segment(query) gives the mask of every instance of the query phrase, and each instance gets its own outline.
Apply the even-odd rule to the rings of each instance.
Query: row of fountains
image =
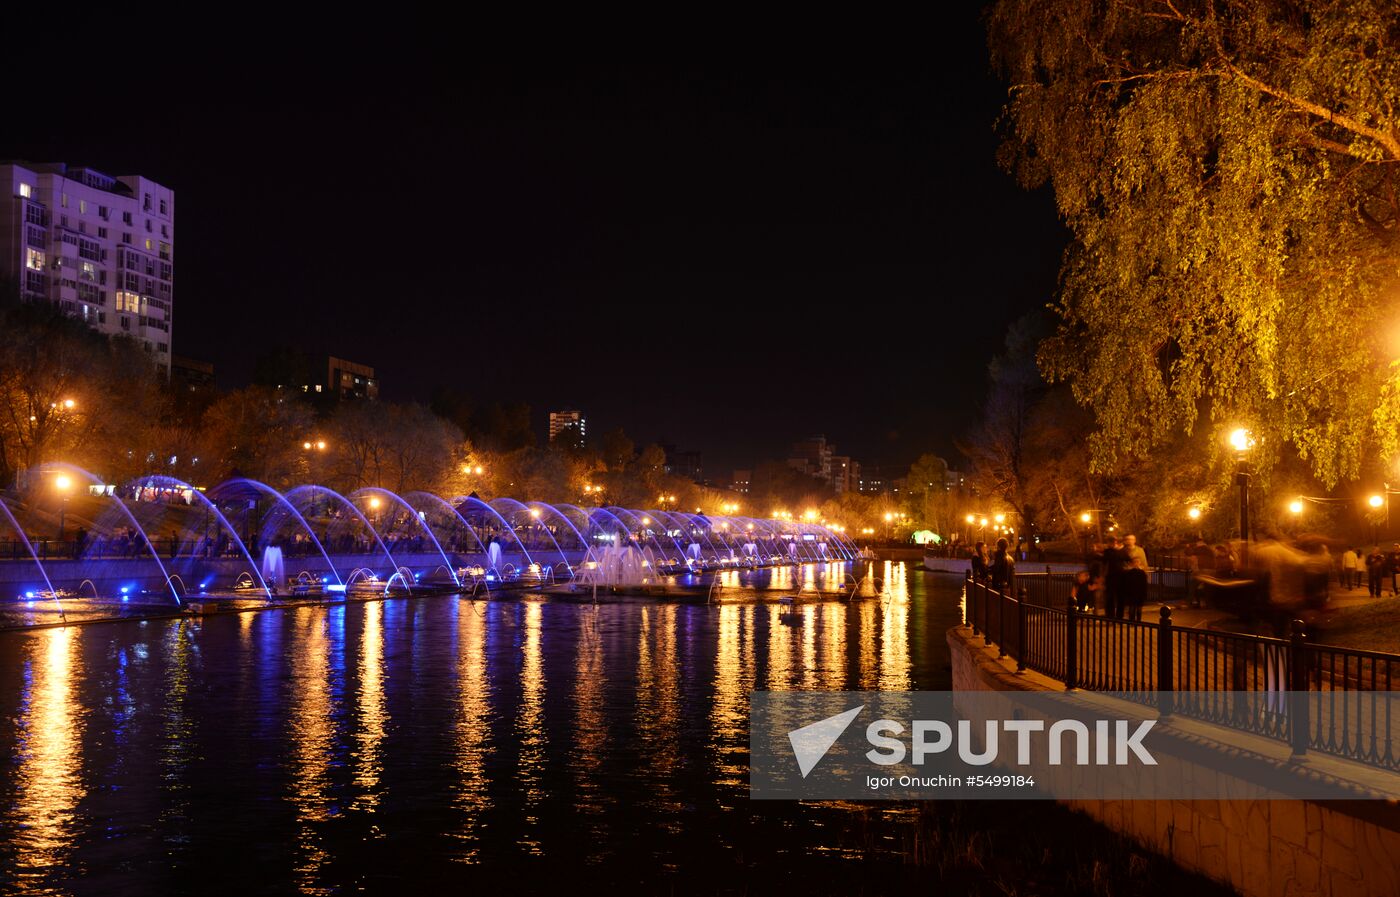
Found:
[[[283,492],[249,478],[232,479],[205,491],[168,476],[146,476],[117,487],[71,465],[49,465],[31,473],[27,493],[0,497],[0,596],[33,602],[77,598],[183,603],[191,595],[242,593],[286,594],[402,589],[471,590],[521,584],[580,583],[618,587],[648,582],[660,576],[727,568],[856,559],[859,550],[844,535],[813,522],[685,513],[674,509],[633,509],[459,496],[450,499],[420,490],[401,494],[372,486],[344,494],[310,483]],[[40,539],[34,529],[49,525],[57,509],[59,540]]]

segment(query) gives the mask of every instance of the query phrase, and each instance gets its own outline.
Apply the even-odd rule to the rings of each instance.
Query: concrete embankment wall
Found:
[[[1400,810],[1394,802],[1379,800],[1331,801],[1277,800],[1079,800],[1062,801],[1175,862],[1234,888],[1248,897],[1290,897],[1315,894],[1337,897],[1393,897],[1400,894]],[[1059,684],[1032,674],[1018,675],[963,626],[949,630],[954,691],[1005,690],[1062,690]],[[1193,724],[1193,749],[1199,758],[1199,776],[1215,776],[1227,763],[1212,764],[1209,752],[1229,753],[1232,763],[1240,763],[1241,733],[1228,733],[1229,744],[1201,747],[1200,725]],[[1346,761],[1312,756],[1300,775],[1316,774],[1331,765],[1346,766]],[[1257,763],[1279,763],[1277,745],[1260,738]]]

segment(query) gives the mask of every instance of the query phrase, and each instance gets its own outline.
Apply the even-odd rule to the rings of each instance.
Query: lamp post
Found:
[[[1229,440],[1236,453],[1237,466],[1235,480],[1239,490],[1239,531],[1241,541],[1247,544],[1250,540],[1249,517],[1249,490],[1251,477],[1246,455],[1255,442],[1246,428],[1236,428],[1230,435]]]
[[[63,541],[66,519],[66,508],[68,501],[68,494],[73,482],[69,476],[60,474],[54,479],[54,486],[61,496],[60,505],[60,516],[58,532],[58,541]]]

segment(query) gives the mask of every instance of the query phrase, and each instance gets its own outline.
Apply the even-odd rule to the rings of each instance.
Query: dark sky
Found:
[[[923,450],[953,453],[952,439],[970,426],[982,396],[984,367],[1012,318],[1050,299],[1064,238],[1048,194],[1025,194],[995,166],[993,125],[1005,92],[989,71],[976,5],[959,12],[948,10],[938,40],[901,52],[681,67],[473,65],[465,53],[447,53],[404,36],[329,53],[273,48],[175,63],[156,100],[138,90],[125,103],[102,87],[101,102],[36,103],[28,116],[10,115],[0,156],[85,163],[113,174],[142,173],[176,189],[175,352],[213,361],[225,386],[243,382],[258,351],[285,342],[373,364],[391,398],[427,398],[437,382],[458,383],[482,400],[524,400],[534,406],[540,431],[549,407],[583,407],[592,433],[623,425],[639,443],[661,439],[702,451],[712,479],[764,457],[784,457],[790,440],[823,432],[844,451],[895,474]]]

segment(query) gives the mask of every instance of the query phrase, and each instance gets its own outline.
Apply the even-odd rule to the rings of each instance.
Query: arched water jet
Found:
[[[187,483],[171,477],[157,475],[144,478],[139,481],[148,484],[154,483],[159,487],[175,489],[187,492],[202,505],[205,510],[213,515],[229,534],[253,570],[253,574],[270,600],[273,596],[273,591],[266,583],[242,540],[223,514],[203,493]]]
[[[284,495],[266,484],[247,478],[239,477],[224,482],[215,487],[210,494],[217,497],[226,494],[226,487],[245,485],[271,498],[291,513],[301,526],[323,557],[331,574],[336,580],[337,584],[344,584],[322,543],[306,519]]]
[[[417,527],[423,531],[436,549],[444,564],[449,567],[452,580],[455,587],[460,588],[461,584],[455,570],[451,570],[451,562],[442,548],[436,537],[416,510],[401,497],[391,491],[377,487],[366,487],[352,493],[352,497],[367,493],[374,495],[384,496],[407,512],[409,516]]]
[[[48,593],[51,597],[60,613],[61,618],[66,625],[66,614],[57,593],[52,584],[30,541],[24,533],[22,528],[3,500],[0,500],[0,510],[13,527],[19,539],[25,546],[47,588]]]
[[[494,517],[501,524],[503,533],[509,533],[511,537],[516,543],[528,565],[534,563],[523,543],[508,522],[490,505],[481,499],[469,496],[460,496],[452,499],[451,503],[465,522],[465,515],[461,514],[460,510],[463,505],[474,506],[478,507]]]
[[[342,508],[349,511],[365,528],[383,553],[389,563],[390,569],[397,569],[398,565],[377,531],[363,514],[346,497],[331,489],[321,486],[304,485],[293,488],[284,495],[290,503],[294,496],[298,497],[309,492],[314,500],[318,492],[338,502]],[[344,583],[348,588],[350,581],[348,576]]]
[[[475,540],[484,556],[487,552],[486,546],[475,529],[453,505],[435,494],[423,491],[415,491],[404,495],[405,499],[427,500],[432,506],[444,511],[453,516],[471,536]],[[416,502],[413,506],[427,524],[426,513]]]
[[[625,514],[633,520],[637,531],[640,536],[652,528],[648,525],[642,523],[642,518],[630,510],[615,506],[610,506],[606,509],[618,516]],[[683,555],[684,553],[674,538],[669,536],[677,553]],[[660,540],[653,534],[650,540],[655,543],[657,549],[663,551]]]
[[[500,497],[491,502],[492,508],[498,505],[513,505],[517,509],[524,513],[529,525],[539,525],[539,520],[543,513],[537,509],[532,509],[524,504],[512,498]],[[541,526],[560,558],[567,564],[567,557],[563,552],[553,534],[549,532],[548,527]],[[543,565],[539,566],[543,569]]]
[[[160,572],[163,580],[169,588],[169,573],[151,542],[148,534],[121,499],[113,495],[106,495],[131,525],[134,531],[140,535],[141,539]],[[67,463],[51,463],[40,466],[39,471],[60,470],[80,476],[87,481],[89,485],[103,485],[100,478],[86,470]],[[181,597],[171,588],[171,594],[177,606],[184,606]]]

